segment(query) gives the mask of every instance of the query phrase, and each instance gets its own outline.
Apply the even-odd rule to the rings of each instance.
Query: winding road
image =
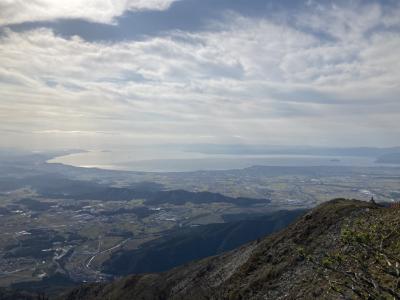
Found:
[[[129,238],[122,241],[116,245],[112,247],[105,250],[99,251],[95,254],[89,258],[86,264],[86,267],[91,270],[94,271],[96,270],[91,269],[90,266],[93,260],[98,256],[105,253],[110,252],[122,246],[130,240],[132,239],[130,238]],[[100,239],[99,241],[99,246],[100,244]]]

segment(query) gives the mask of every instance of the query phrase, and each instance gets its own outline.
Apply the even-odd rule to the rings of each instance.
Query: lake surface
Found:
[[[389,166],[386,164],[379,164],[375,163],[375,158],[368,157],[332,156],[290,155],[222,155],[196,153],[172,150],[158,151],[140,148],[128,151],[91,151],[63,156],[57,157],[48,161],[50,163],[60,163],[77,167],[96,168],[112,170],[140,171],[151,172],[182,172],[202,170],[219,170],[240,169],[256,165],[273,166],[382,166]]]

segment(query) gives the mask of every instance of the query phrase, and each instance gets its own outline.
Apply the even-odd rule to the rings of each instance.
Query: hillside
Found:
[[[18,291],[0,287],[0,299],[3,300],[48,300],[48,297],[42,293],[31,293],[23,291]]]
[[[104,273],[118,276],[131,274],[157,272],[161,272],[194,260],[222,253],[254,240],[260,238],[284,228],[306,212],[306,210],[298,210],[273,212],[267,215],[252,219],[223,223],[211,224],[195,227],[182,228],[167,235],[142,245],[139,249],[133,250],[122,250],[115,253],[111,257],[103,266]]]
[[[164,273],[140,275],[126,277],[109,284],[91,284],[76,289],[61,298],[67,300],[90,299],[311,299],[315,298],[338,299],[351,297],[361,299],[398,299],[399,292],[399,267],[400,239],[399,210],[395,208],[384,208],[371,203],[352,200],[337,199],[321,205],[285,229],[262,240],[253,242],[230,252],[191,263]]]

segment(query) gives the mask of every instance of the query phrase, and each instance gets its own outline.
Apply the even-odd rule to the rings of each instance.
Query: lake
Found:
[[[180,151],[168,149],[164,151],[154,151],[149,148],[144,148],[140,148],[131,150],[107,151],[90,151],[57,157],[48,161],[50,163],[59,163],[79,167],[115,170],[154,172],[184,172],[202,170],[219,170],[240,169],[256,165],[275,166],[389,166],[386,164],[379,164],[375,163],[375,158],[368,157],[338,156],[293,155],[246,155],[206,154]]]

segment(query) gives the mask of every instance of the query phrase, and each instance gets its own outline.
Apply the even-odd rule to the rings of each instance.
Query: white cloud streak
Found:
[[[129,11],[156,10],[166,10],[171,4],[178,0],[66,0],[0,0],[0,25],[9,25],[27,22],[48,21],[53,21],[59,19],[82,19],[93,22],[101,23],[114,24],[116,17],[121,16],[124,12]]]
[[[76,37],[68,39],[55,35],[49,28],[17,33],[8,30],[0,41],[0,129],[8,136],[1,142],[5,147],[32,139],[35,143],[66,145],[74,148],[79,141],[81,148],[97,145],[125,143],[156,143],[171,142],[182,143],[215,142],[222,143],[240,140],[249,143],[336,145],[390,145],[397,143],[400,131],[397,121],[400,115],[400,62],[397,50],[400,46],[400,36],[397,31],[389,30],[370,31],[377,26],[382,26],[386,16],[378,6],[375,13],[363,9],[360,14],[351,16],[357,29],[343,30],[348,19],[332,18],[333,29],[317,25],[322,15],[308,19],[313,26],[337,38],[333,40],[323,40],[309,31],[268,20],[252,19],[229,15],[229,21],[219,25],[217,30],[197,33],[174,32],[162,37],[151,37],[142,41],[127,41],[118,43],[88,42]],[[346,8],[335,8],[335,12],[327,11],[327,16],[340,14],[337,10]],[[373,26],[359,24],[372,22]],[[15,131],[25,132],[19,135]]]

